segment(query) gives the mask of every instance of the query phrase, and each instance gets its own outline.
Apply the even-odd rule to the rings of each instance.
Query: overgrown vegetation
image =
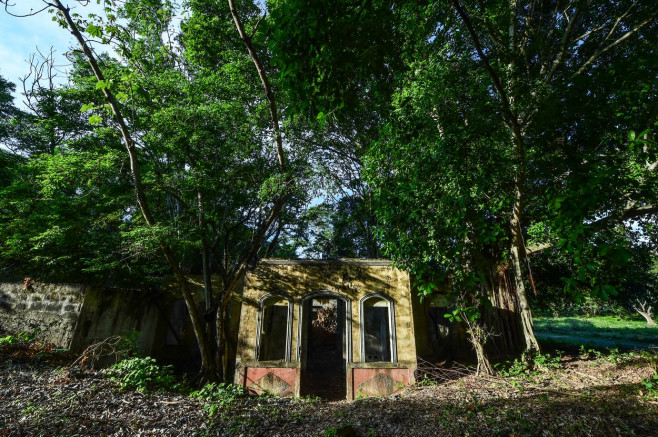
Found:
[[[263,7],[254,1],[214,0],[103,1],[103,13],[88,15],[87,0],[43,0],[42,9],[2,0],[3,10],[18,17],[47,13],[76,40],[64,86],[53,80],[58,63],[53,54],[34,58],[23,87],[26,108],[17,108],[12,95],[15,85],[0,77],[0,275],[13,278],[33,271],[35,279],[81,280],[97,283],[159,284],[165,274],[173,274],[185,302],[201,356],[200,381],[225,381],[229,298],[258,259],[274,255],[385,256],[417,277],[427,295],[448,284],[458,305],[479,317],[463,316],[483,372],[492,373],[484,345],[488,341],[503,353],[540,350],[533,328],[531,304],[555,310],[573,302],[594,314],[588,302],[612,300],[652,322],[656,297],[655,262],[658,171],[656,128],[658,13],[650,2],[623,0],[597,5],[564,0],[551,3],[444,0],[434,2],[270,0]],[[196,304],[189,283],[192,274],[203,276],[203,309]]]
[[[224,383],[209,383],[199,390],[190,393],[190,397],[198,400],[203,403],[203,408],[210,418],[214,417],[220,409],[224,412],[229,410],[235,400],[247,395],[247,391],[241,386]]]
[[[550,354],[533,353],[525,353],[520,360],[516,359],[512,361],[507,361],[503,363],[498,363],[497,367],[501,376],[509,378],[522,378],[531,379],[541,374],[560,367],[561,354],[553,358]]]

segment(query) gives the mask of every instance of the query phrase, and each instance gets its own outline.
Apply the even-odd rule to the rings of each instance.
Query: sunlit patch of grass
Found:
[[[626,320],[616,316],[599,316],[595,317],[563,317],[559,318],[547,317],[535,317],[535,328],[537,333],[564,335],[604,340],[655,343],[658,343],[658,326],[648,326],[644,321]]]

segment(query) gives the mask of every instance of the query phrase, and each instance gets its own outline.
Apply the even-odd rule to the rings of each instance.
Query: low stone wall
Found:
[[[13,333],[40,331],[36,337],[62,348],[68,348],[72,341],[77,320],[82,308],[85,294],[85,286],[74,284],[38,284],[25,288],[22,283],[0,283],[0,332]]]
[[[151,354],[163,344],[167,326],[167,307],[162,312],[158,306],[158,296],[144,291],[87,286],[76,284],[36,284],[26,288],[22,283],[0,283],[0,332],[9,333],[32,332],[38,331],[36,338],[53,344],[58,347],[80,352],[93,343],[113,335],[122,335],[136,329],[139,333],[138,344],[141,354]]]

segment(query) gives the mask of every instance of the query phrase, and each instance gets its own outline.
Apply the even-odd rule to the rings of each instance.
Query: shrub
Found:
[[[524,353],[521,360],[507,361],[503,364],[497,364],[501,376],[506,377],[513,377],[529,379],[540,375],[540,373],[551,369],[557,369],[560,365],[561,356],[553,357],[549,354],[531,353]]]
[[[147,390],[163,390],[171,388],[176,389],[181,386],[175,383],[175,379],[172,366],[158,366],[155,359],[148,357],[143,358],[135,358],[125,359],[102,371],[110,380],[119,384],[122,391],[123,390],[131,389],[143,392]]]
[[[242,386],[226,383],[209,383],[199,390],[191,393],[190,397],[203,401],[218,403],[223,406],[229,406],[235,399],[246,395],[245,390]]]

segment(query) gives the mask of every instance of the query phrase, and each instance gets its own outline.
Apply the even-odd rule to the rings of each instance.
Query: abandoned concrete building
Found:
[[[332,399],[353,399],[363,396],[377,396],[393,394],[413,382],[418,356],[432,359],[457,336],[445,318],[447,299],[439,295],[421,302],[412,291],[412,281],[407,273],[392,267],[388,260],[269,260],[265,259],[246,276],[241,293],[236,294],[231,305],[230,360],[234,364],[234,382],[258,393],[267,392],[278,395],[309,395]],[[40,329],[42,338],[64,348],[79,352],[95,341],[134,329],[139,331],[140,352],[171,361],[184,356],[189,370],[195,367],[195,343],[184,302],[175,295],[176,283],[168,283],[159,293],[69,285],[37,285],[27,290],[20,284],[0,284],[0,332],[16,332]],[[202,293],[198,282],[198,296],[200,301]]]

